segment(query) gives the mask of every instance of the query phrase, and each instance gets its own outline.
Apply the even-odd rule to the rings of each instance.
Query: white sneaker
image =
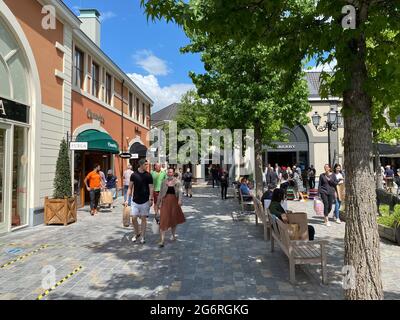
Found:
[[[146,242],[144,238],[141,238],[140,242],[141,244],[145,244],[145,242]]]
[[[140,236],[141,235],[136,235],[132,238],[132,242],[136,243]]]
[[[331,225],[330,221],[328,221],[324,224],[328,227],[332,226]]]
[[[338,220],[337,218],[335,222],[338,224],[341,224],[341,220],[338,218]]]

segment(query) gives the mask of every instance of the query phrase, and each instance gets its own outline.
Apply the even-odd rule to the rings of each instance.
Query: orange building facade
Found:
[[[121,176],[130,160],[120,158],[122,152],[136,153],[135,147],[146,145],[146,136],[150,128],[150,115],[153,102],[100,48],[100,26],[99,15],[96,10],[84,10],[79,18],[60,0],[0,0],[0,234],[43,223],[43,209],[45,196],[52,197],[56,164],[61,140],[87,142],[87,150],[71,150],[71,161],[73,190],[82,206],[86,201],[82,186],[83,178],[95,162],[99,162],[104,172],[111,169],[118,178],[121,187]],[[96,137],[103,137],[104,141],[92,143]]]

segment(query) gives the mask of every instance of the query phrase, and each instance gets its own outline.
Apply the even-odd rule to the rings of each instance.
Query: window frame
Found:
[[[94,97],[99,98],[100,90],[100,66],[92,60],[91,75],[92,81],[92,85],[91,92]],[[94,90],[94,89],[96,89],[96,95]],[[96,73],[97,70],[97,75]]]
[[[74,75],[74,86],[81,89],[82,90],[84,90],[84,72],[85,56],[84,52],[77,47],[75,47],[74,56],[74,63],[73,67]],[[80,58],[80,66],[77,66],[77,59],[78,55]],[[78,74],[80,78],[78,84]]]
[[[112,75],[107,72],[106,71],[105,82],[105,102],[110,105],[111,105],[112,101],[112,83],[113,79]]]

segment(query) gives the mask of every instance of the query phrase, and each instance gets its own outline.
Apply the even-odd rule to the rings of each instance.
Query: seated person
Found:
[[[272,195],[271,204],[270,202],[269,210],[271,214],[285,223],[289,223],[289,221],[287,215],[288,214],[292,213],[291,211],[287,211],[283,208],[282,203],[283,202],[285,197],[285,193],[284,190],[280,189],[275,189]],[[308,225],[308,228],[309,240],[314,240],[315,232],[314,226]]]
[[[246,178],[242,178],[242,180],[240,182],[240,190],[243,196],[243,199],[247,201],[247,200],[251,200],[252,198],[250,191],[250,189],[247,183],[248,183],[247,179]]]
[[[276,185],[270,184],[268,186],[268,190],[264,193],[261,199],[262,204],[264,208],[269,208],[270,203],[272,198],[273,191],[276,189]]]

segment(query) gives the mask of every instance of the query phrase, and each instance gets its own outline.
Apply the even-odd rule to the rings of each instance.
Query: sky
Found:
[[[190,70],[201,74],[204,70],[199,55],[187,54],[181,54],[179,49],[189,43],[188,39],[180,28],[174,24],[161,21],[154,22],[148,21],[139,0],[64,0],[65,4],[76,14],[79,14],[78,8],[96,8],[101,14],[101,49],[124,71],[129,75],[140,88],[154,100],[153,113],[173,103],[178,102],[183,94],[194,87],[188,75]]]
[[[101,49],[124,71],[130,76],[133,80],[154,102],[153,113],[174,103],[179,102],[183,94],[190,90],[195,88],[188,75],[191,70],[197,73],[203,73],[204,69],[198,54],[180,54],[180,48],[190,43],[181,28],[174,24],[161,21],[148,21],[143,9],[140,5],[140,0],[63,0],[75,14],[79,16],[79,8],[96,8],[101,14]],[[306,67],[315,67],[315,60],[311,60]],[[316,70],[320,71],[324,66],[319,66]]]

